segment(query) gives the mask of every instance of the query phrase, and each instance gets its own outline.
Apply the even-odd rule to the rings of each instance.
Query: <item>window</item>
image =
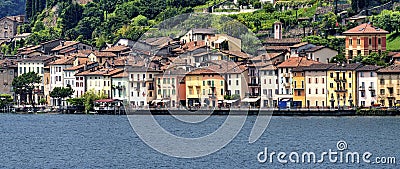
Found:
[[[349,45],[350,45],[354,44],[352,42],[352,38],[350,38],[349,41]]]
[[[333,83],[330,83],[330,88],[333,88]]]
[[[309,90],[309,94],[311,94],[311,87]]]
[[[384,85],[385,84],[384,79],[380,79],[380,85]]]
[[[297,92],[297,96],[301,96],[301,91],[299,89]]]
[[[374,77],[374,72],[370,72],[370,77]]]
[[[167,78],[167,84],[170,84],[170,78]]]
[[[220,85],[223,86],[223,81],[220,81]]]
[[[308,83],[311,83],[311,78],[308,78]]]
[[[330,73],[330,78],[333,78],[333,73]]]
[[[378,45],[381,45],[381,38],[378,38]]]
[[[323,88],[322,90],[322,94],[325,94],[325,89]]]
[[[363,91],[361,91],[361,97],[365,97],[365,92]]]
[[[174,89],[172,89],[172,95],[175,95],[176,94],[176,90]]]
[[[373,44],[372,43],[372,39],[370,37],[369,39],[369,45]]]
[[[236,80],[236,84],[238,87],[239,83],[239,80]]]
[[[171,83],[174,84],[175,84],[175,78],[172,78]]]
[[[380,94],[383,95],[385,94],[385,89],[380,89]]]
[[[357,38],[357,45],[358,45],[362,44],[360,42],[360,40],[361,39]]]
[[[315,83],[318,84],[318,78],[315,78]]]
[[[360,72],[360,77],[364,77],[364,72]]]
[[[353,77],[352,76],[352,73],[350,71],[349,73],[349,78]]]
[[[229,79],[228,84],[231,85],[231,80],[230,81]]]
[[[224,90],[225,89],[221,89],[221,95],[224,95],[224,92],[223,94]]]
[[[349,83],[349,88],[352,88],[352,83]]]
[[[315,94],[318,94],[318,89],[315,89]]]

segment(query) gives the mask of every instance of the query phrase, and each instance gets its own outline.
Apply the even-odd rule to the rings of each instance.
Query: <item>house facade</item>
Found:
[[[378,79],[378,84],[377,91],[378,99],[380,106],[385,107],[392,107],[397,105],[395,104],[400,104],[400,65],[396,64],[385,68],[380,69],[377,71]]]
[[[369,55],[374,52],[379,53],[386,51],[386,36],[389,32],[382,29],[373,25],[368,23],[364,23],[342,33],[346,36],[345,43],[345,53],[346,59],[352,59],[358,55],[363,56]]]
[[[261,107],[264,108],[274,108],[278,106],[278,100],[277,96],[278,88],[277,90],[278,85],[277,68],[271,64],[260,69],[261,73],[261,92],[262,90],[261,97]]]
[[[357,97],[358,99],[357,106],[362,107],[370,107],[380,102],[377,99],[377,93],[378,81],[377,70],[381,69],[380,68],[379,66],[370,65],[366,65],[357,69]]]
[[[328,87],[328,91],[329,107],[333,108],[337,108],[341,109],[355,106],[357,102],[357,83],[356,79],[357,77],[356,73],[356,69],[362,66],[360,63],[353,63],[351,64],[336,64],[329,68],[327,73],[328,75],[327,79]]]

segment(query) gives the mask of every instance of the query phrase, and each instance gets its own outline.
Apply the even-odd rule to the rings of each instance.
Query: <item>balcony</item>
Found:
[[[365,91],[365,86],[360,86],[359,89],[359,91]]]
[[[304,90],[304,86],[296,86],[295,85],[294,90]]]
[[[347,92],[347,89],[345,88],[339,88],[335,89],[335,92]]]
[[[375,89],[371,86],[367,89],[370,91],[375,91]]]
[[[334,81],[339,83],[340,82],[347,82],[347,79],[345,78],[335,78]]]
[[[251,87],[260,87],[262,85],[259,83],[248,83],[248,86]]]
[[[290,88],[290,83],[285,83],[283,84],[285,88]]]
[[[216,96],[213,92],[212,94],[208,94],[211,99],[215,99],[216,97]]]
[[[394,98],[395,97],[393,93],[390,93],[386,96],[389,98]]]

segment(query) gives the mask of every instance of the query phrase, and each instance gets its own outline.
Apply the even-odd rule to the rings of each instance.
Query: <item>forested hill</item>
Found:
[[[107,43],[111,43],[120,37],[136,39],[153,25],[173,16],[194,11],[193,7],[206,4],[208,0],[27,0],[26,5],[26,15],[30,21],[30,25],[25,25],[20,32],[30,32],[34,33],[27,39],[27,44],[36,44],[48,40],[59,38],[64,38],[68,40],[79,40],[99,47]]]
[[[0,0],[0,18],[7,16],[16,15],[20,15],[25,14],[25,1],[27,0]]]

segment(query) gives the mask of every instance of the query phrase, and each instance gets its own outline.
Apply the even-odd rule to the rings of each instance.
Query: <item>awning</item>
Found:
[[[225,100],[222,102],[231,104],[237,101],[239,100]]]
[[[225,41],[227,39],[219,39],[213,42],[219,44]]]
[[[165,102],[170,102],[170,100],[163,100],[160,102],[167,103]]]
[[[261,98],[259,97],[255,98],[246,98],[241,101],[243,102],[256,102]]]
[[[153,99],[152,104],[162,102],[162,100],[154,100]]]
[[[223,103],[223,101],[219,100],[218,103]]]
[[[289,99],[283,99],[280,101],[284,101],[285,102],[291,100]]]

